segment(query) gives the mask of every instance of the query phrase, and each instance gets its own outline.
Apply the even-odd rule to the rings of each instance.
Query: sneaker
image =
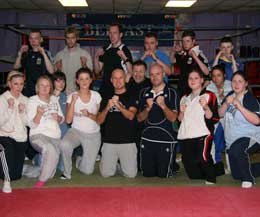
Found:
[[[45,182],[43,181],[38,181],[34,186],[34,188],[42,188],[44,186]]]
[[[10,181],[4,181],[3,187],[2,190],[4,193],[11,193],[12,191],[12,190],[11,186]]]
[[[251,188],[253,185],[253,183],[248,181],[243,181],[241,187],[244,188]]]
[[[208,181],[205,181],[205,184],[208,185],[215,185],[216,183]]]
[[[60,179],[63,180],[69,180],[72,179],[68,177],[63,174],[61,174]]]

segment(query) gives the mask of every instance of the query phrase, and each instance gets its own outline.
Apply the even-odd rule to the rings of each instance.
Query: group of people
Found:
[[[242,181],[242,187],[248,188],[253,186],[255,179],[260,173],[260,166],[250,162],[250,155],[260,150],[260,104],[249,89],[242,63],[232,55],[233,45],[231,38],[225,36],[220,42],[220,51],[210,64],[197,43],[193,31],[184,31],[182,35],[182,45],[176,44],[172,50],[171,58],[159,49],[157,35],[149,32],[144,39],[144,51],[140,59],[134,62],[130,50],[122,41],[123,31],[121,24],[110,24],[109,31],[110,44],[97,50],[92,62],[91,55],[77,44],[77,29],[69,26],[65,31],[66,47],[52,59],[50,55],[41,45],[41,33],[37,30],[31,31],[29,38],[30,48],[24,44],[19,51],[13,70],[8,74],[7,85],[9,89],[0,96],[0,176],[4,181],[2,191],[8,193],[12,191],[10,182],[21,178],[26,150],[30,146],[37,152],[40,168],[36,189],[44,186],[47,180],[54,176],[57,168],[61,171],[61,180],[72,179],[72,160],[76,147],[82,147],[82,153],[77,153],[76,168],[86,175],[93,174],[97,156],[101,151],[100,172],[103,177],[114,176],[117,172],[127,177],[134,178],[139,170],[145,177],[171,177],[179,170],[176,160],[176,151],[180,149],[184,169],[190,179],[204,179],[206,184],[215,184],[217,176],[225,173],[222,154],[226,150],[228,168],[234,178]],[[173,75],[172,63],[181,70],[177,90],[168,84],[168,76]],[[91,89],[95,77],[102,73],[102,84],[98,92]]]

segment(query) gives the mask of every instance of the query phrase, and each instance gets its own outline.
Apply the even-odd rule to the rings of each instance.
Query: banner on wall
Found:
[[[67,25],[73,25],[77,27],[80,31],[80,38],[85,39],[80,41],[81,46],[100,46],[104,45],[108,43],[108,28],[111,23],[117,22],[123,25],[124,29],[124,43],[130,46],[143,46],[143,41],[144,37],[147,32],[153,32],[157,33],[159,41],[159,46],[172,46],[173,44],[175,25],[175,15],[154,15],[146,14],[126,15],[104,14],[98,14],[72,13],[68,13],[67,16]]]

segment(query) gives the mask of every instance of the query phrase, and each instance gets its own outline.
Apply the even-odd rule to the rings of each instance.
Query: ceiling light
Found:
[[[190,7],[196,2],[198,1],[196,0],[171,0],[167,2],[165,6],[166,7]]]
[[[59,0],[59,2],[63,5],[61,6],[68,7],[87,7],[88,5],[87,1],[85,0]]]

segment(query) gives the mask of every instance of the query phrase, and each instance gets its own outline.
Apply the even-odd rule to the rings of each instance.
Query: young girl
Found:
[[[52,81],[49,76],[44,75],[39,78],[36,84],[36,91],[37,95],[33,96],[29,99],[28,108],[28,120],[30,128],[30,141],[32,145],[36,150],[42,154],[41,172],[40,173],[39,180],[34,187],[38,188],[43,186],[48,179],[54,176],[59,158],[60,153],[59,148],[61,133],[59,125],[64,119],[57,97],[52,95],[53,89],[53,85]]]
[[[212,80],[208,86],[207,86],[206,90],[213,92],[216,95],[218,103],[218,106],[220,106],[224,98],[232,89],[231,85],[231,81],[225,79],[225,67],[222,65],[217,65],[213,67],[211,72],[212,76]],[[225,144],[224,133],[222,125],[222,118],[216,125],[215,127],[213,148],[211,154],[212,154],[215,165],[216,176],[217,175],[222,175],[226,173],[230,173],[228,159],[226,160],[227,164],[227,168],[225,172],[223,161],[222,163],[222,153],[225,149]]]
[[[75,92],[68,96],[67,105],[67,109],[66,120],[68,124],[72,124],[72,128],[70,128],[62,140],[61,145],[61,152],[64,163],[64,172],[61,177],[61,179],[71,179],[72,161],[72,156],[73,150],[77,147],[81,145],[83,149],[83,155],[81,161],[77,163],[76,167],[82,172],[86,174],[93,174],[95,162],[101,143],[100,127],[96,121],[96,116],[98,112],[101,100],[101,98],[98,92],[90,90],[90,86],[92,82],[92,72],[87,68],[80,68],[76,73],[76,82],[79,88],[79,90]]]
[[[251,164],[250,160],[250,156],[260,150],[260,107],[259,103],[252,93],[247,90],[247,81],[243,73],[238,71],[232,76],[232,87],[233,91],[224,99],[224,102],[219,109],[219,115],[224,118],[224,127],[225,139],[230,163],[231,173],[234,179],[238,179],[242,181],[242,188],[248,188],[252,187],[256,177],[260,175],[260,163]]]
[[[0,97],[0,103],[1,107],[0,112],[0,160],[1,158],[0,167],[0,176],[4,181],[3,192],[7,193],[11,193],[12,189],[11,190],[10,180],[16,180],[21,178],[23,165],[25,156],[25,151],[27,147],[27,131],[26,126],[27,122],[26,115],[26,111],[28,98],[21,93],[23,89],[24,85],[24,74],[17,71],[12,71],[8,74],[7,83],[9,90],[3,93]]]
[[[192,69],[188,76],[188,84],[191,89],[191,93],[182,97],[180,104],[180,109],[179,120],[181,123],[178,134],[178,138],[180,142],[182,155],[182,161],[187,174],[192,179],[206,179],[206,184],[212,184],[216,182],[216,177],[212,157],[210,153],[214,129],[214,125],[218,120],[218,115],[217,111],[218,107],[216,97],[214,93],[202,89],[204,80],[202,72],[198,69]]]

